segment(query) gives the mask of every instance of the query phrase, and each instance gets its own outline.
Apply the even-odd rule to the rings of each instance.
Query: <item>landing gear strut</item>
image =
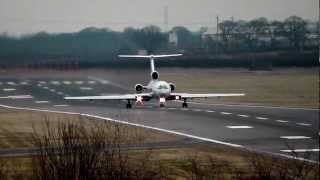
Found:
[[[188,108],[188,105],[186,101],[188,100],[186,98],[182,99],[185,101],[182,103],[182,108]]]
[[[133,108],[132,107],[132,105],[129,99],[127,105],[126,103],[126,108],[129,109]]]

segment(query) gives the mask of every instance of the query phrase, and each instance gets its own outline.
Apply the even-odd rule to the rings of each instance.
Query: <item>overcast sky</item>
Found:
[[[0,32],[6,32],[10,34],[24,34],[42,31],[53,32],[74,32],[90,26],[101,27],[108,27],[114,30],[121,30],[126,26],[140,27],[151,24],[157,25],[164,28],[164,7],[168,5],[169,13],[169,28],[176,25],[183,25],[193,30],[197,30],[202,26],[214,26],[216,14],[223,19],[230,19],[233,15],[236,20],[240,19],[249,20],[263,16],[272,19],[282,20],[291,15],[297,15],[305,19],[318,20],[319,0],[0,0]]]

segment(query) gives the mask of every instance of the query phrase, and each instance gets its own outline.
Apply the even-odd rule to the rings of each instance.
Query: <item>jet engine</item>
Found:
[[[176,88],[175,84],[171,83],[169,83],[171,91],[171,92],[175,91],[175,86]]]
[[[136,84],[135,87],[136,92],[140,92],[139,93],[143,91],[144,88],[143,85],[139,84]]]
[[[151,74],[151,76],[153,80],[157,80],[159,77],[159,73],[157,71],[153,71]]]

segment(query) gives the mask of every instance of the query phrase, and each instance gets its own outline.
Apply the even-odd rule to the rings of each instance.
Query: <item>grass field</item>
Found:
[[[318,171],[317,167],[307,165],[303,162],[295,163],[291,161],[269,156],[256,155],[255,153],[235,148],[226,147],[221,145],[211,144],[195,144],[195,145],[178,148],[157,149],[143,150],[133,150],[129,152],[130,157],[135,161],[139,162],[148,156],[147,168],[158,168],[166,174],[170,174],[170,178],[177,179],[193,179],[190,177],[211,177],[213,176],[224,179],[233,179],[236,177],[260,177],[259,173],[282,173],[273,167],[285,167],[286,172],[294,172],[302,167],[309,171],[308,176],[313,177],[319,177],[314,173]],[[1,108],[0,111],[0,148],[19,148],[34,147],[32,137],[35,128],[37,133],[43,133],[45,122],[50,122],[55,127],[60,121],[73,121],[79,123],[87,122],[86,127],[90,128],[93,122],[102,123],[93,119],[89,120],[77,115],[68,115],[52,113],[25,111],[19,111]],[[33,159],[27,156],[25,157],[0,157],[0,177],[2,172],[14,179],[22,179],[32,175]],[[176,141],[184,137],[176,136],[158,132],[128,126],[120,125],[121,132],[125,134],[128,139],[133,138],[135,142],[143,143]],[[289,163],[292,167],[288,168]]]
[[[246,97],[219,98],[205,99],[206,102],[218,103],[222,102],[231,103],[239,103],[265,105],[278,106],[319,108],[319,68],[282,68],[284,69],[275,68],[271,71],[251,71],[239,68],[233,69],[229,68],[221,69],[189,68],[161,68],[157,69],[160,74],[160,79],[175,83],[177,92],[204,93],[246,93]],[[136,83],[142,83],[146,84],[149,80],[149,66],[141,69],[91,69],[85,70],[63,71],[42,70],[34,71],[19,70],[4,72],[0,72],[0,75],[17,75],[25,77],[31,77],[68,78],[88,78],[88,76],[93,76],[108,80],[122,85],[133,90]]]
[[[247,93],[244,97],[214,99],[205,101],[214,102],[243,103],[278,106],[303,107],[318,108],[319,96],[319,76],[317,68],[310,68],[306,69],[300,68],[292,68],[290,69],[275,69],[272,71],[250,71],[243,69],[188,69],[186,70],[176,69],[161,71],[164,79],[170,79],[175,82],[179,91],[196,92],[204,93],[209,92],[214,92],[218,93],[222,92],[235,93]]]

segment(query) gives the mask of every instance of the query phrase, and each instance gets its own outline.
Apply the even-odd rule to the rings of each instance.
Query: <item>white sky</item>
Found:
[[[240,19],[249,20],[263,16],[271,19],[284,20],[287,16],[295,15],[312,20],[317,20],[319,11],[319,0],[0,0],[0,33],[5,32],[16,35],[42,31],[53,32],[74,32],[90,26],[101,27],[108,27],[114,30],[121,30],[125,27],[131,26],[136,27],[140,27],[151,24],[157,25],[164,29],[164,7],[168,5],[169,13],[169,28],[178,25],[183,25],[193,30],[197,30],[202,26],[215,26],[215,18],[217,14],[223,19],[228,19],[234,16],[235,20]]]

